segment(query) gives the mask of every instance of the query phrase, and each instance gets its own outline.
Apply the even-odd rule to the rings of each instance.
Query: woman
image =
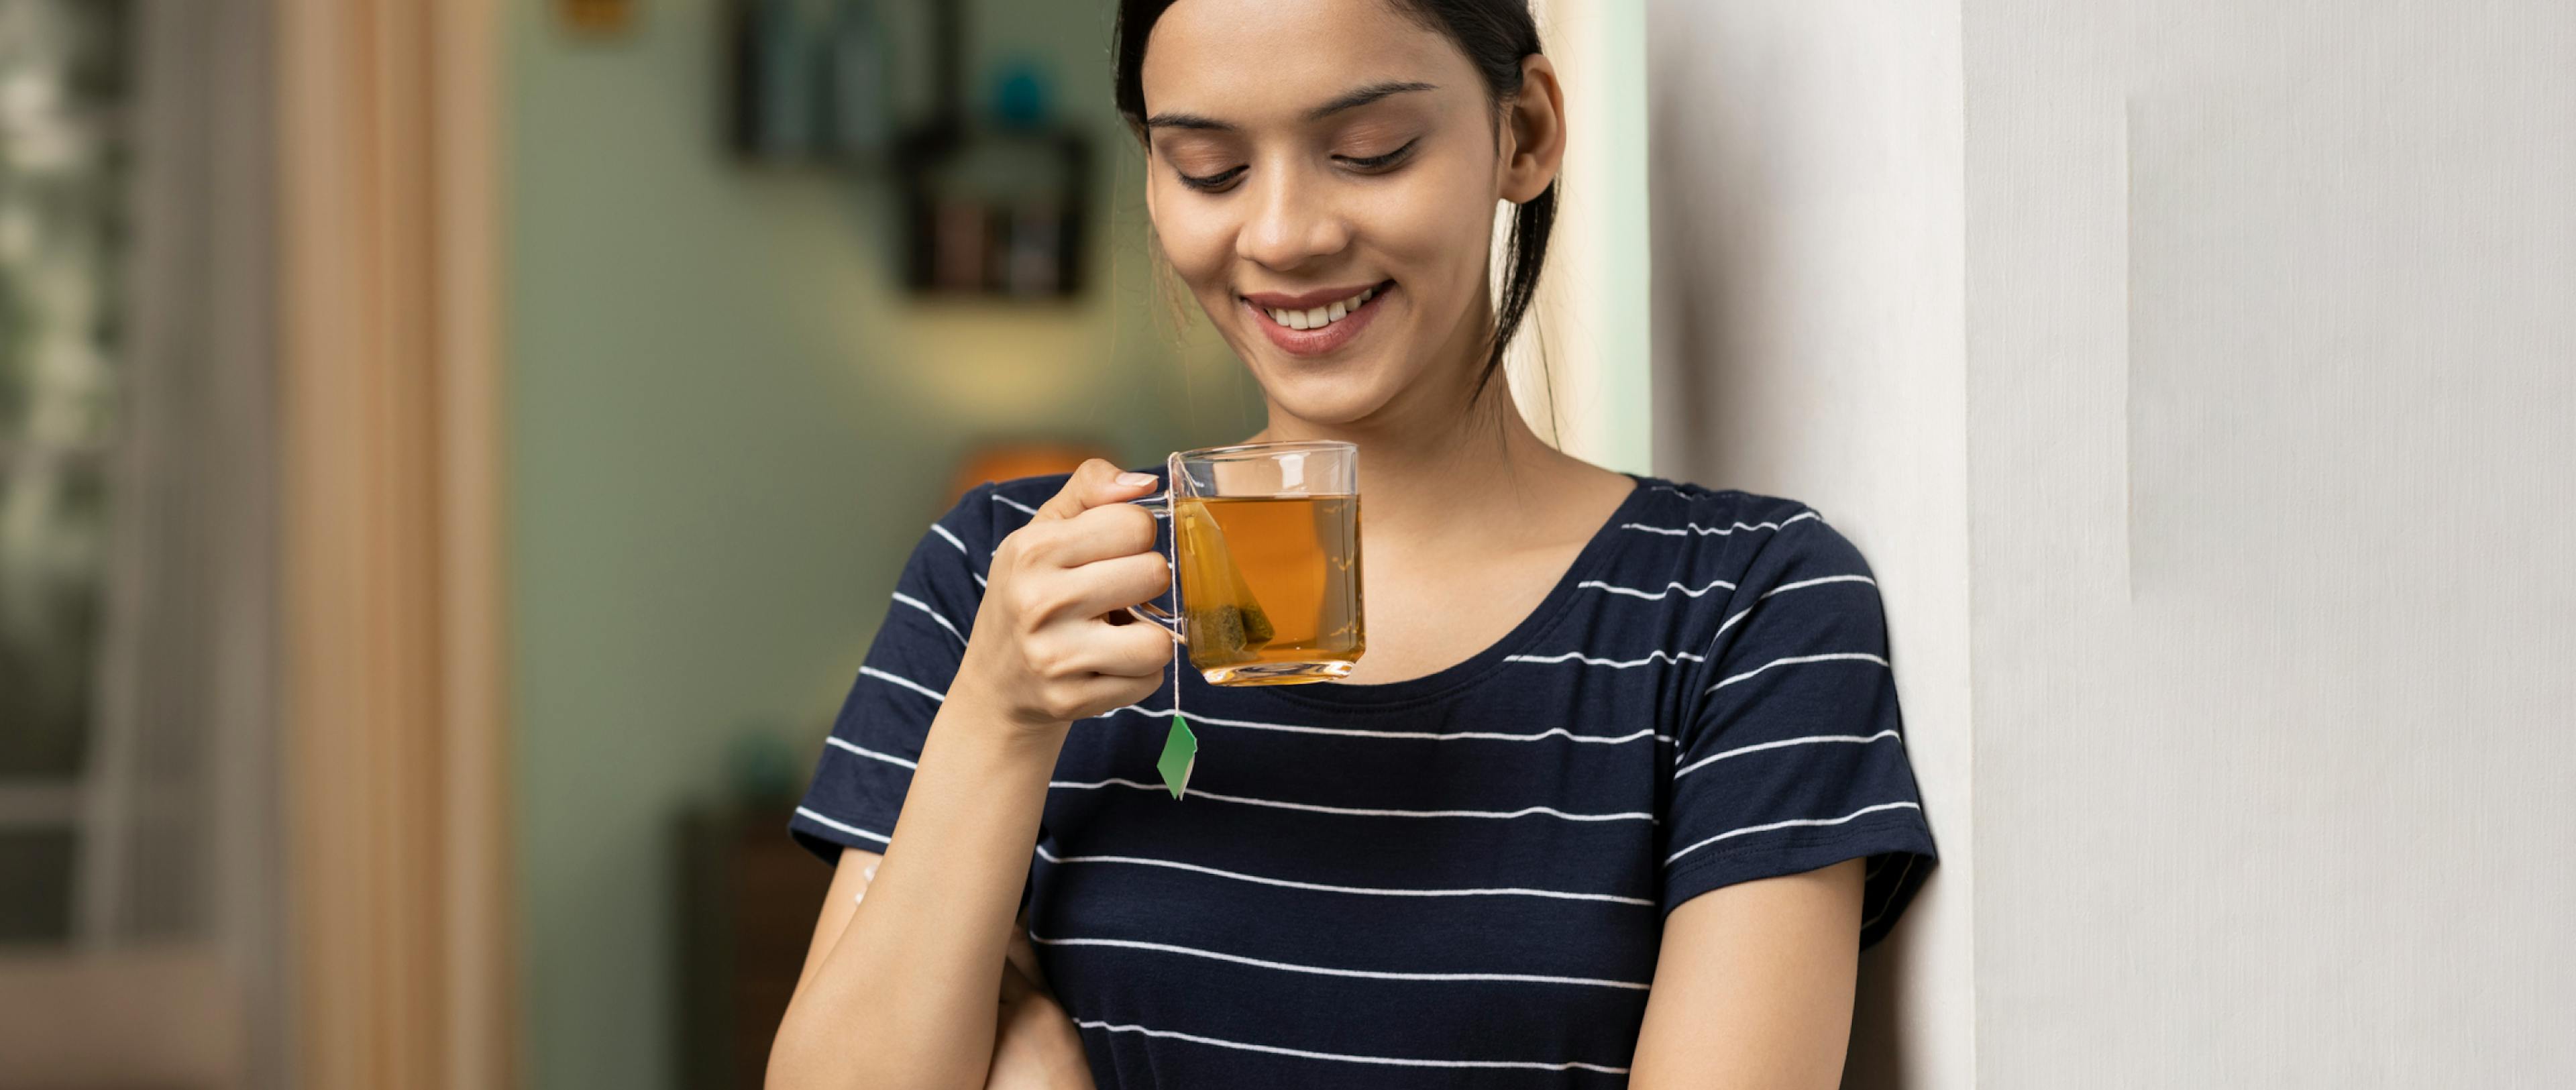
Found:
[[[1203,744],[1189,799],[1175,804],[1151,780],[1172,703],[1169,638],[1120,612],[1169,589],[1154,518],[1126,501],[1156,492],[1159,477],[1092,462],[1071,475],[981,485],[930,529],[911,560],[792,830],[839,867],[772,1057],[771,1087],[1481,1084],[1833,1087],[1846,1049],[1857,953],[1889,928],[1934,859],[1901,739],[1876,585],[1853,547],[1797,502],[1609,472],[1550,449],[1525,426],[1496,370],[1541,270],[1564,137],[1561,89],[1520,0],[1129,0],[1121,11],[1116,91],[1148,157],[1147,207],[1164,255],[1264,389],[1269,425],[1252,440],[1338,438],[1360,445],[1369,651],[1346,683],[1232,690],[1182,681]],[[1488,274],[1494,201],[1518,205],[1499,306]]]

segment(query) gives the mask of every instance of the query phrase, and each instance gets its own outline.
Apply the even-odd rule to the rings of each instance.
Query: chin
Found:
[[[1260,375],[1266,396],[1279,409],[1300,420],[1321,425],[1344,425],[1367,419],[1385,407],[1394,392],[1389,383],[1387,370],[1356,359],[1335,366],[1317,367],[1309,361],[1287,361],[1287,368],[1273,368]]]

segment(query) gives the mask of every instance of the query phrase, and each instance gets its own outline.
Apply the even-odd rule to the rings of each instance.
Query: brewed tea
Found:
[[[1190,633],[1189,659],[1210,682],[1227,686],[1309,682],[1347,676],[1364,650],[1357,496],[1296,495],[1273,497],[1183,497],[1173,504],[1181,600]]]

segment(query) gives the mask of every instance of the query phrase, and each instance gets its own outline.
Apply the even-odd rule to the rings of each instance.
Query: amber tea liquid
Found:
[[[1189,635],[1189,660],[1211,683],[1223,685],[1295,684],[1347,677],[1364,650],[1357,496],[1286,496],[1282,497],[1183,497],[1173,503],[1181,598]]]

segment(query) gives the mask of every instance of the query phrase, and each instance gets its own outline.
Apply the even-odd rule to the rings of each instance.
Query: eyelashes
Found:
[[[1408,159],[1421,138],[1417,137],[1390,151],[1376,156],[1359,157],[1335,156],[1345,166],[1364,174],[1382,173],[1393,169]],[[1226,191],[1249,167],[1237,166],[1213,175],[1193,175],[1176,171],[1177,179],[1185,186],[1201,192],[1216,193]]]
[[[1228,187],[1230,183],[1241,176],[1248,167],[1238,166],[1217,174],[1204,176],[1195,176],[1184,173],[1178,173],[1179,180],[1187,187],[1204,192],[1219,192]]]
[[[1361,158],[1341,157],[1345,163],[1364,171],[1376,171],[1390,168],[1407,157],[1418,142],[1419,136],[1394,149],[1381,155]]]

